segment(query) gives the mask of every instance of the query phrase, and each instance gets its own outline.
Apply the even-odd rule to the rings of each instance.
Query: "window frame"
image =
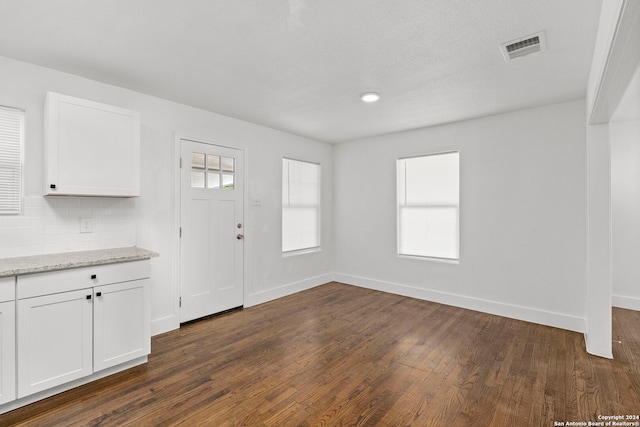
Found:
[[[282,159],[282,170],[281,168],[282,178],[281,187],[282,191],[281,214],[281,249],[283,257],[316,252],[322,251],[322,230],[321,226],[322,222],[322,199],[321,195],[322,191],[322,165],[321,163],[283,156]],[[298,162],[313,165],[317,167],[317,205],[294,205],[298,207],[314,207],[317,213],[316,217],[317,245],[313,246],[303,247],[287,250],[284,247],[284,233],[285,229],[284,220],[284,212],[287,207],[293,207],[284,205],[284,193],[285,189],[284,176],[284,170],[285,162]]]
[[[433,261],[454,264],[460,264],[461,253],[460,212],[460,191],[461,187],[460,176],[460,150],[453,150],[441,151],[415,155],[400,157],[396,158],[396,255],[400,258],[404,258]],[[444,155],[448,154],[457,154],[458,158],[457,166],[458,191],[457,204],[442,204],[436,205],[432,204],[418,205],[411,205],[415,207],[456,208],[456,248],[457,256],[456,258],[404,253],[401,250],[401,207],[401,189],[405,187],[405,203],[404,207],[412,207],[406,204],[406,189],[407,183],[405,174],[403,184],[401,181],[400,167],[403,161],[412,159]]]
[[[5,153],[9,151],[17,151],[18,158],[7,156],[8,159],[13,161],[17,160],[18,170],[18,178],[17,183],[12,183],[17,186],[17,191],[11,191],[11,184],[8,179],[5,183],[0,182],[0,185],[7,184],[7,199],[10,199],[9,194],[17,193],[17,208],[9,209],[10,204],[4,209],[0,204],[0,216],[11,215],[22,215],[24,207],[23,199],[24,197],[24,158],[26,126],[26,112],[24,109],[8,106],[0,105],[0,110],[16,113],[19,115],[19,124],[20,128],[19,133],[19,138],[17,150],[10,148],[3,150]],[[8,143],[6,147],[10,147]],[[0,191],[3,191],[1,186]]]

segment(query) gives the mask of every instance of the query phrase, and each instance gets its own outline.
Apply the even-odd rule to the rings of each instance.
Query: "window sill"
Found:
[[[446,264],[450,264],[459,265],[461,260],[457,259],[453,259],[421,256],[413,255],[397,254],[397,258],[410,259],[425,261],[430,261],[442,263]]]
[[[316,247],[312,248],[308,248],[290,251],[284,252],[282,254],[283,258],[288,257],[305,254],[313,253],[317,252],[321,252],[321,247]]]

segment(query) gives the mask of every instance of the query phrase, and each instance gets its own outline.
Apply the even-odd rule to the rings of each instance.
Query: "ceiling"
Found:
[[[44,66],[322,141],[335,143],[581,98],[585,96],[602,0],[227,0],[0,0],[0,55]],[[498,45],[544,30],[548,50],[506,63]],[[375,104],[363,104],[358,97],[366,91],[376,91],[383,97]]]

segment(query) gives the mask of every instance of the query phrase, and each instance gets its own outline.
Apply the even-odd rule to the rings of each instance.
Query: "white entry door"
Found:
[[[180,322],[188,321],[243,305],[243,235],[244,231],[243,214],[243,151],[189,140],[181,139],[181,204],[180,273],[181,279]]]

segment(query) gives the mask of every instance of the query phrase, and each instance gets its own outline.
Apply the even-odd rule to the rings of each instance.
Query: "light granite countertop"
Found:
[[[95,250],[64,253],[46,254],[40,255],[0,259],[0,277],[6,277],[74,268],[105,264],[109,264],[148,259],[159,256],[159,253],[136,247],[126,247],[122,248]]]

